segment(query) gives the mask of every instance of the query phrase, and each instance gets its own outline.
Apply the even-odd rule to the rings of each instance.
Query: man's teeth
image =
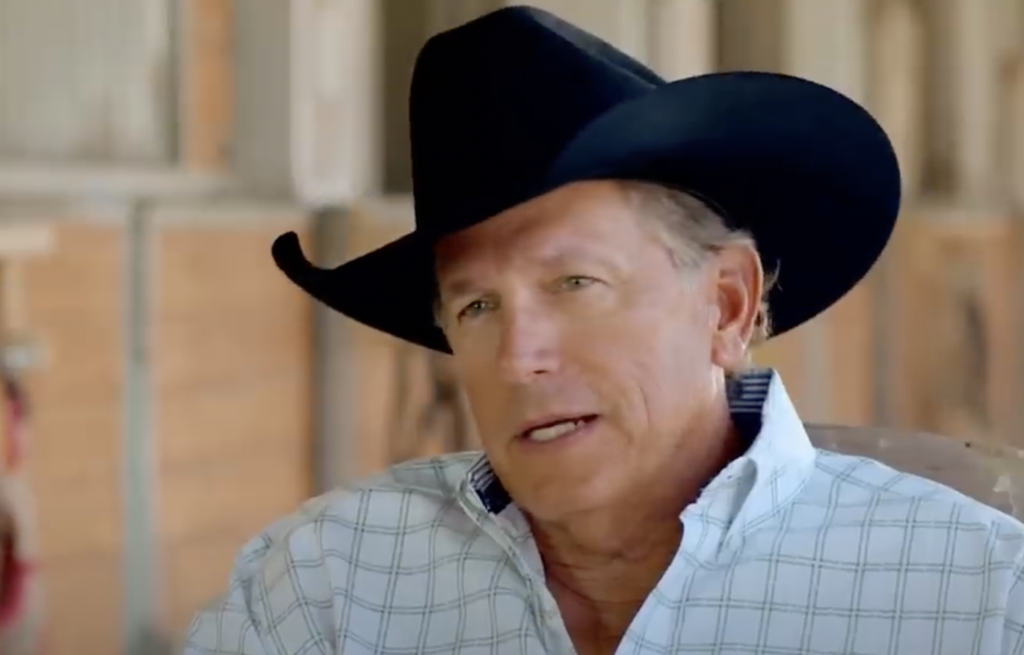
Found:
[[[572,431],[584,424],[584,420],[571,420],[562,422],[549,426],[535,429],[528,432],[526,436],[528,440],[540,442],[551,441]]]

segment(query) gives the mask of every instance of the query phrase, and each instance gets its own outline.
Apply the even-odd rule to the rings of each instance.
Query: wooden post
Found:
[[[660,74],[670,80],[681,79],[714,71],[717,67],[717,29],[718,3],[703,0],[651,0],[648,11],[650,65]]]
[[[922,190],[923,169],[926,80],[927,67],[924,17],[919,4],[909,0],[887,0],[873,5],[870,71],[869,106],[891,138],[901,167],[905,208],[918,200]],[[901,316],[895,289],[901,262],[895,260],[890,247],[875,267],[870,285],[872,290],[873,376],[873,415],[875,424],[891,425],[898,417],[897,400],[904,391],[898,384],[900,357],[892,345],[900,326],[894,323],[894,317]]]
[[[993,195],[998,189],[997,154],[1000,138],[998,132],[998,56],[1002,30],[997,29],[999,4],[994,2],[961,2],[957,0],[931,0],[921,5],[928,22],[928,56],[929,77],[927,105],[929,114],[927,139],[929,192],[953,198],[960,204],[983,207],[992,202]]]
[[[876,4],[872,13],[872,32],[870,59],[870,87],[867,94],[869,107],[890,136],[900,162],[906,199],[915,199],[921,189],[925,112],[924,104],[926,87],[925,34],[924,19],[917,4],[910,0],[893,0]]]
[[[782,71],[813,80],[831,87],[863,104],[867,94],[868,41],[867,36],[867,4],[860,0],[785,0],[782,10]],[[839,420],[846,422],[861,421],[868,412],[867,401],[851,404],[851,400],[863,395],[862,382],[865,378],[863,350],[865,337],[862,330],[850,330],[851,324],[839,315],[862,317],[870,308],[861,288],[854,291],[830,311],[798,329],[803,346],[801,373],[804,381],[801,408],[803,415],[810,420]],[[836,375],[839,370],[845,371],[843,376]]]

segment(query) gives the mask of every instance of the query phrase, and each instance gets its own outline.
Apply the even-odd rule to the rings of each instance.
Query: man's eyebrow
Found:
[[[582,260],[592,261],[618,270],[623,268],[626,264],[626,258],[620,253],[616,251],[607,251],[599,249],[576,246],[572,247],[553,248],[549,251],[531,255],[531,259],[538,264],[545,266],[555,266],[573,264],[578,264]],[[446,281],[438,283],[438,291],[442,296],[458,297],[482,292],[481,285],[468,276],[458,276]]]
[[[582,260],[592,261],[618,269],[622,268],[625,264],[624,258],[621,253],[614,251],[603,251],[599,249],[580,247],[571,247],[557,250],[538,256],[538,261],[543,264],[550,265],[561,265],[578,263]]]
[[[439,289],[440,295],[444,296],[457,297],[471,294],[480,288],[470,278],[461,277],[453,280],[444,282],[439,285]]]

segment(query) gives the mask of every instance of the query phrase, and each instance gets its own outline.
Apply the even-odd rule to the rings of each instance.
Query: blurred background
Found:
[[[443,360],[317,309],[277,273],[268,251],[276,234],[295,229],[322,264],[339,263],[411,229],[405,100],[415,53],[428,36],[502,5],[501,0],[0,0],[0,321],[9,409],[27,393],[30,415],[9,414],[5,439],[27,438],[27,458],[9,458],[8,475],[25,475],[32,493],[45,594],[45,655],[148,655],[175,651],[195,609],[224,589],[235,552],[249,537],[308,497],[379,470],[392,461],[472,445],[473,435]],[[831,85],[867,105],[886,126],[898,149],[905,177],[904,217],[887,255],[869,279],[826,315],[761,349],[758,361],[778,367],[806,420],[927,430],[1006,447],[1024,446],[1024,374],[1020,210],[1024,202],[1024,0],[535,0],[537,4],[589,28],[672,78],[719,70],[754,69],[794,73]]]

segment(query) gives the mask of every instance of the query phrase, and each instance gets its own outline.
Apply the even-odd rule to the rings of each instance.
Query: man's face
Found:
[[[589,182],[566,186],[445,239],[437,248],[437,269],[445,331],[453,351],[455,368],[467,394],[484,447],[495,470],[517,503],[539,519],[553,520],[632,497],[648,481],[664,478],[667,467],[676,467],[700,447],[701,418],[722,410],[723,367],[738,364],[750,332],[760,281],[755,253],[724,251],[691,272],[679,272],[664,245],[637,215],[638,207],[613,182]]]

